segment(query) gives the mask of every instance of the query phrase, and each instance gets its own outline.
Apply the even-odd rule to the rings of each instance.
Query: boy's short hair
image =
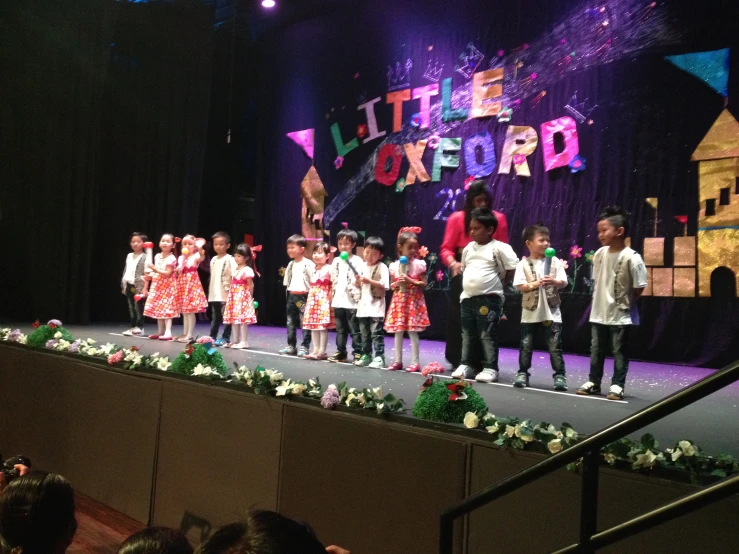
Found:
[[[349,229],[341,229],[337,234],[337,242],[343,238],[349,239],[353,243],[351,244],[356,244],[358,240],[358,235],[356,231]]]
[[[496,216],[490,209],[486,208],[477,208],[472,211],[470,215],[470,219],[478,222],[486,228],[493,228],[494,233],[497,229],[498,225],[498,221]]]
[[[299,234],[293,234],[287,239],[286,244],[289,245],[294,244],[300,247],[306,248],[306,241],[305,237]]]
[[[369,237],[365,240],[364,244],[364,248],[371,248],[378,251],[380,254],[384,254],[384,244],[383,240],[379,237],[373,236],[374,237]]]
[[[599,216],[598,221],[606,220],[617,229],[623,226],[624,230],[624,237],[629,236],[630,218],[630,214],[620,206],[616,205],[612,205],[605,208]]]
[[[139,237],[143,242],[147,242],[148,238],[147,235],[141,232],[132,232],[129,239],[129,243],[135,237]]]
[[[541,221],[532,225],[525,227],[522,233],[522,237],[524,242],[526,242],[534,239],[538,233],[539,234],[550,236],[550,231]]]
[[[215,232],[212,236],[212,240],[215,241],[215,239],[220,238],[224,239],[226,243],[226,244],[230,244],[231,240],[231,238],[229,234],[223,231]]]

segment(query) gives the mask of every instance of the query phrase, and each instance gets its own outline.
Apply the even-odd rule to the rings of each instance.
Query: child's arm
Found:
[[[507,270],[505,274],[504,279],[503,285],[506,286],[512,282],[515,272],[515,270],[511,269],[512,270]]]

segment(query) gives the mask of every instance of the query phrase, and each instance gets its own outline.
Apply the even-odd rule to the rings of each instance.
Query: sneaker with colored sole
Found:
[[[617,385],[611,385],[609,389],[609,393],[607,395],[607,400],[623,400],[624,396],[624,389]]]
[[[221,338],[214,340],[214,345],[217,347],[222,347],[226,345],[227,343],[227,341],[225,339]]]
[[[386,364],[385,362],[385,358],[381,356],[377,356],[372,361],[367,367],[375,369],[381,369],[385,368]]]
[[[279,350],[279,354],[286,355],[296,355],[297,353],[296,347],[292,346],[288,346]]]
[[[481,383],[493,383],[498,381],[498,371],[493,369],[486,368],[476,375],[475,380]]]
[[[133,334],[133,328],[131,328],[127,330],[122,332],[122,335],[125,336],[132,336]]]
[[[524,372],[519,372],[516,376],[514,381],[513,386],[519,388],[524,388],[529,386],[529,375]]]
[[[309,353],[307,348],[303,347],[302,347],[298,349],[297,356],[302,358],[306,356]]]
[[[587,381],[576,390],[576,394],[581,395],[601,395],[601,386],[594,383],[590,381]]]
[[[563,392],[568,390],[566,377],[563,375],[556,375],[554,378],[554,390]]]
[[[348,359],[346,354],[341,354],[340,352],[336,352],[333,356],[329,357],[327,357],[328,361],[334,363],[344,363],[348,362]]]
[[[371,356],[367,355],[362,355],[358,360],[354,361],[354,365],[357,366],[361,367],[365,367],[369,366],[372,361],[372,360]]]

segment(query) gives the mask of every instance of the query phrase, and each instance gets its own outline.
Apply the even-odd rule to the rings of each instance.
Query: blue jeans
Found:
[[[130,284],[126,283],[125,288],[126,296],[131,324],[132,328],[138,327],[139,328],[143,328],[144,319],[143,317],[143,313],[145,301],[144,299],[137,301],[134,297],[136,294],[135,286]]]
[[[546,334],[546,343],[550,356],[551,365],[554,372],[554,376],[560,375],[565,376],[565,366],[562,353],[562,323],[553,323],[549,326],[545,326],[542,322],[538,323],[521,323],[521,333],[519,357],[519,372],[528,374],[531,367],[532,352],[536,335],[538,329],[544,329]]]
[[[473,362],[472,356],[478,346],[482,345],[483,358],[482,363],[484,369],[498,370],[498,358],[499,350],[497,330],[502,310],[503,300],[501,296],[493,294],[463,299],[461,303],[462,347],[461,364],[471,366]]]
[[[215,341],[218,337],[218,331],[220,326],[223,322],[223,311],[225,304],[224,302],[210,302],[211,310],[211,324],[210,335]],[[224,326],[222,337],[225,341],[230,342],[232,326],[228,324]]]
[[[308,294],[292,294],[288,293],[286,305],[288,345],[295,348],[297,344],[296,328],[302,327],[302,319],[307,299]],[[311,330],[302,329],[302,339],[301,348],[309,351],[311,340]]]
[[[363,317],[357,319],[362,337],[362,354],[372,357],[372,350],[374,344],[375,357],[379,356],[384,357],[384,351],[385,347],[384,340],[384,317]]]
[[[356,314],[356,309],[334,308],[335,321],[336,327],[336,344],[338,354],[344,356],[347,354],[347,343],[348,335],[351,334],[353,355],[361,355],[362,351],[362,339]]]
[[[591,349],[589,381],[600,386],[604,371],[605,356],[610,344],[614,359],[614,370],[611,384],[624,388],[629,363],[628,350],[628,344],[631,325],[620,326],[591,323]]]

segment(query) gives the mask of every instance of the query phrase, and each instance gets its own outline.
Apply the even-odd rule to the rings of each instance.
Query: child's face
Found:
[[[162,251],[168,253],[172,251],[173,245],[173,238],[169,235],[164,235],[160,240],[159,246]]]
[[[406,240],[406,242],[399,246],[400,255],[405,256],[410,260],[408,261],[415,259],[417,256],[419,247],[418,240],[414,238]]]
[[[380,251],[375,249],[371,247],[365,247],[363,253],[363,258],[367,265],[375,266],[379,261],[382,255]]]
[[[294,243],[287,244],[287,252],[288,256],[292,259],[298,258],[302,258],[305,250],[305,247],[299,245]]]
[[[598,222],[597,228],[599,240],[603,246],[609,246],[623,239],[625,231],[623,227],[616,228],[608,219],[603,219]]]
[[[195,238],[191,235],[186,235],[182,240],[182,246],[185,247],[194,247],[195,243]]]
[[[338,241],[337,245],[340,252],[347,252],[352,253],[355,247],[356,243],[352,242],[349,238],[345,237],[341,237]]]
[[[225,238],[221,237],[217,237],[213,242],[213,248],[217,255],[221,256],[225,254],[230,247],[230,243],[227,243]]]
[[[135,236],[131,238],[130,245],[131,248],[134,253],[139,253],[142,251],[143,247],[143,241],[140,236]]]
[[[239,253],[235,253],[234,255],[234,259],[239,266],[243,265],[247,262],[245,256]]]
[[[470,238],[477,243],[482,244],[486,244],[490,242],[492,238],[493,232],[493,227],[486,227],[478,221],[473,219],[470,223]]]
[[[530,240],[526,241],[526,245],[532,255],[536,255],[538,257],[544,256],[545,250],[550,247],[550,239],[549,235],[537,232],[534,237]]]
[[[319,249],[315,249],[313,253],[312,257],[315,264],[320,265],[324,265],[328,259],[328,255],[323,251]]]

